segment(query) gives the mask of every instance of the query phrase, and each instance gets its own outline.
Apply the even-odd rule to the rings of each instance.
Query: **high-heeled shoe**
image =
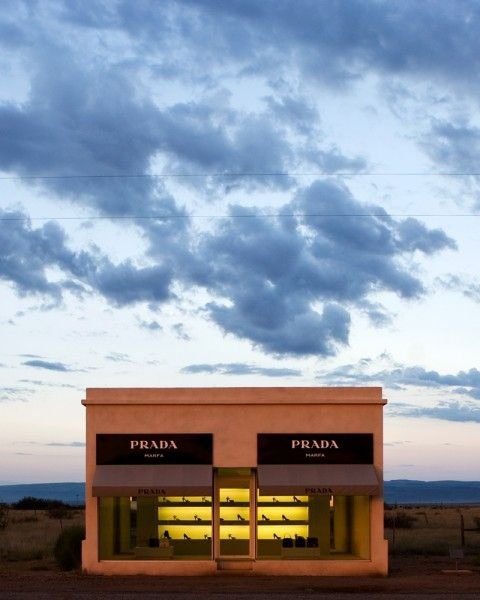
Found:
[[[173,515],[173,520],[175,521],[179,521],[178,517],[175,515]]]
[[[289,521],[290,519],[286,517],[286,516],[282,514],[282,519],[285,521]]]
[[[278,503],[279,501],[274,497],[273,496],[272,500],[274,503]]]
[[[185,533],[184,532],[183,537],[185,540],[190,540],[191,538]]]
[[[209,540],[211,540],[211,537],[206,534],[204,534],[204,539]]]
[[[194,520],[199,521],[203,520],[197,515],[194,515]]]
[[[182,497],[182,502],[187,503],[188,503],[191,501],[185,497]]]
[[[262,520],[266,521],[270,521],[270,520],[266,515],[262,514]]]
[[[293,498],[294,502],[299,503],[301,503],[301,499],[300,501],[296,496],[293,496]]]
[[[273,538],[277,540],[281,540],[281,537],[279,536],[275,533],[273,533]]]
[[[234,540],[237,538],[232,535],[232,534],[228,534],[228,538]]]
[[[245,521],[245,518],[243,517],[239,514],[237,514],[237,520],[241,521]]]
[[[166,539],[170,540],[172,539],[170,535],[168,530],[165,530],[162,537]]]

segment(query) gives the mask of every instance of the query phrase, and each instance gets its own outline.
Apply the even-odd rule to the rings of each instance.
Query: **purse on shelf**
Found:
[[[152,548],[157,547],[159,547],[159,540],[160,539],[151,537],[148,541],[148,546]]]
[[[282,547],[285,548],[292,548],[294,547],[294,543],[292,538],[290,537],[284,537],[282,541]]]
[[[308,537],[307,540],[306,544],[308,548],[318,548],[318,538],[316,537]]]
[[[305,537],[297,535],[296,537],[295,535],[295,547],[300,548],[304,548],[306,545]]]

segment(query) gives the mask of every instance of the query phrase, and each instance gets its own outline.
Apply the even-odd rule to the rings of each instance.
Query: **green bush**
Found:
[[[81,526],[70,526],[63,530],[58,537],[54,547],[54,556],[57,563],[62,570],[72,570],[80,567],[81,561],[81,543],[85,536],[85,529]]]

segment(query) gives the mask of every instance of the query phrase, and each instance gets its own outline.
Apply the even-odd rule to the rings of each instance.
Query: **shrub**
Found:
[[[12,504],[12,508],[20,510],[46,510],[56,508],[68,507],[69,506],[62,501],[58,500],[50,500],[28,496],[23,498],[17,502]]]
[[[385,515],[384,520],[384,524],[386,528],[393,528],[393,527],[401,529],[412,529],[413,525],[417,520],[416,518],[403,512],[397,512],[399,513]]]
[[[8,523],[9,509],[8,505],[1,503],[0,506],[0,530],[5,529]]]
[[[81,526],[70,526],[63,530],[58,537],[54,547],[54,556],[57,563],[62,570],[71,570],[80,567],[81,561],[81,543],[85,535],[85,529]]]

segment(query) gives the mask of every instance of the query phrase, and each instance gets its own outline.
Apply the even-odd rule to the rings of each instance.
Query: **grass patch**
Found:
[[[0,531],[0,560],[5,570],[7,564],[31,563],[31,561],[52,562],[54,545],[62,529],[60,520],[51,518],[46,510],[21,510],[9,509],[9,520],[5,528]],[[83,527],[84,521],[83,511],[72,511],[69,523]],[[41,568],[42,564],[37,564],[36,568]]]
[[[450,547],[458,548],[462,546],[461,524],[462,515],[465,529],[476,529],[477,523],[480,519],[480,507],[451,508],[431,507],[422,507],[423,511],[419,512],[419,507],[402,507],[395,510],[385,510],[385,536],[389,542],[389,550],[391,555],[398,555],[449,556]],[[465,543],[464,549],[466,555],[478,555],[480,551],[480,531],[465,531],[464,535]],[[407,522],[411,519],[411,527],[393,527],[394,520],[398,519],[398,514],[402,515],[401,522]]]

